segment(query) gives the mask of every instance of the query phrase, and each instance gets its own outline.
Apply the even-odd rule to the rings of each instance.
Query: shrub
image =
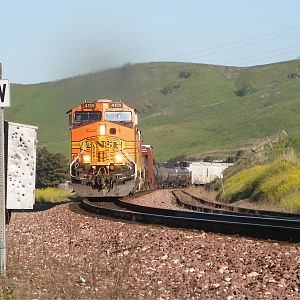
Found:
[[[242,97],[254,92],[255,92],[255,88],[252,82],[249,82],[247,83],[242,87],[234,92],[236,96]]]
[[[225,162],[230,163],[232,163],[236,162],[236,158],[233,156],[228,156],[225,160]]]
[[[47,147],[37,148],[37,154],[36,177],[36,188],[43,188],[47,187],[56,186],[60,183],[66,181],[69,177],[69,167],[67,158],[63,154],[59,153],[55,153],[55,154],[48,152]]]
[[[255,166],[249,169],[240,172],[225,180],[224,185],[224,193],[223,198],[228,201],[238,200],[243,198],[258,199],[268,202],[289,212],[300,212],[300,162],[296,160],[288,159],[284,156],[283,158],[275,160],[275,161]],[[219,193],[219,198],[221,197],[221,193]]]
[[[160,91],[163,95],[167,95],[172,94],[177,90],[180,89],[180,84],[176,83],[177,84],[170,84],[167,86],[161,89]]]
[[[280,207],[284,210],[289,212],[300,213],[300,190],[296,190],[288,194],[280,200],[279,206]]]
[[[287,77],[290,79],[300,78],[300,72],[293,72],[289,73]]]
[[[180,72],[179,73],[179,78],[183,78],[186,79],[190,77],[191,76],[191,72],[186,71],[182,71]]]
[[[221,191],[223,194],[222,185],[222,180],[219,178],[214,179],[212,182],[206,184],[205,186],[205,190],[216,191]]]
[[[40,202],[44,203],[47,202],[54,203],[70,201],[70,200],[73,196],[73,194],[69,192],[60,190],[56,188],[50,187],[48,187],[44,189],[36,189],[35,194],[35,198],[36,202]]]
[[[242,171],[225,180],[224,185],[224,193],[223,198],[228,201],[237,200],[249,197],[251,197],[256,188],[260,178],[265,172],[268,168],[268,165],[257,165],[249,169]]]
[[[211,162],[215,159],[214,158],[213,156],[208,156],[210,155],[206,156],[203,158],[204,163],[205,162]]]
[[[265,199],[274,204],[278,203],[288,194],[295,191],[300,190],[300,163],[296,164],[292,162],[281,160],[283,161],[277,161],[270,164],[270,169],[268,173],[262,181],[257,192],[260,196],[260,197]]]

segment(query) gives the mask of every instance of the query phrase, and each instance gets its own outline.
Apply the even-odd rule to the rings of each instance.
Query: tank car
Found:
[[[122,197],[140,189],[144,186],[146,173],[142,163],[142,156],[141,133],[137,127],[138,113],[135,109],[131,108],[123,102],[114,102],[110,100],[102,99],[92,102],[84,102],[68,112],[69,116],[71,135],[71,156],[70,173],[73,187],[75,192],[82,197]]]
[[[176,166],[177,174],[177,186],[180,187],[188,187],[190,185],[191,181],[191,173],[187,168],[177,167]]]
[[[185,168],[175,167],[168,167],[154,166],[154,176],[156,185],[160,188],[169,187],[187,187],[190,183],[191,178],[190,176],[190,172],[189,170]]]

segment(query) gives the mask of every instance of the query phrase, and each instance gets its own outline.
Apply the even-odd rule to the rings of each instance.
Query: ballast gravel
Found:
[[[174,229],[155,225],[142,225],[105,219],[82,212],[78,207],[78,203],[66,203],[43,211],[14,213],[8,229],[8,260],[6,276],[1,278],[2,295],[13,295],[24,299],[131,299],[135,298],[148,299],[300,299],[300,244],[293,244],[250,239],[241,237],[220,235],[198,231]]]
[[[131,203],[157,208],[171,209],[174,210],[186,210],[176,204],[175,198],[169,189],[165,189],[167,190],[157,190],[151,193],[146,194],[139,197],[132,198],[128,200]]]

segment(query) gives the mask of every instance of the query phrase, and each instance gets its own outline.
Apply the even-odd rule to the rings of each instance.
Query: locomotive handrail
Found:
[[[137,169],[136,164],[135,162],[123,148],[124,147],[120,148],[121,151],[128,160],[134,164],[135,170],[134,178],[136,181],[137,175]]]
[[[70,176],[75,178],[77,176],[72,175],[72,167],[73,165],[78,159],[83,152],[84,150],[85,152],[85,143],[81,144],[83,145],[83,148],[80,152],[70,164],[69,168],[70,174]]]

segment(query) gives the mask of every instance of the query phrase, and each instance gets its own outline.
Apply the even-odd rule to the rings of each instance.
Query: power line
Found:
[[[226,64],[234,62],[247,60],[247,59],[263,55],[276,52],[279,51],[300,46],[300,44],[296,44],[294,45],[293,45],[282,48],[270,51],[267,51],[260,53],[245,57],[237,59],[231,60],[226,62]]]
[[[300,32],[295,32],[290,34],[282,36],[269,39],[260,41],[257,42],[244,45],[238,47],[230,48],[218,51],[205,54],[200,56],[195,57],[191,57],[188,59],[197,59],[222,53],[231,51],[235,51],[235,50],[244,48],[254,46],[256,45],[265,43],[271,41],[280,39],[289,37],[296,34],[299,34]]]
[[[259,61],[266,60],[277,57],[284,55],[290,54],[293,53],[299,53],[300,51],[300,49],[298,49],[296,50],[282,53],[272,56],[267,57],[257,60],[247,61],[244,63],[242,64],[245,66],[250,63],[254,61],[256,62]]]
[[[173,56],[169,57],[163,60],[165,60],[172,59],[184,56],[186,56],[197,53],[215,49],[218,48],[224,47],[230,45],[237,44],[246,41],[259,38],[262,37],[275,34],[281,32],[297,28],[299,28],[300,26],[296,26],[285,28],[275,31],[267,33],[262,34],[260,35],[254,36],[239,40],[217,45],[210,47],[197,50],[180,54]]]

